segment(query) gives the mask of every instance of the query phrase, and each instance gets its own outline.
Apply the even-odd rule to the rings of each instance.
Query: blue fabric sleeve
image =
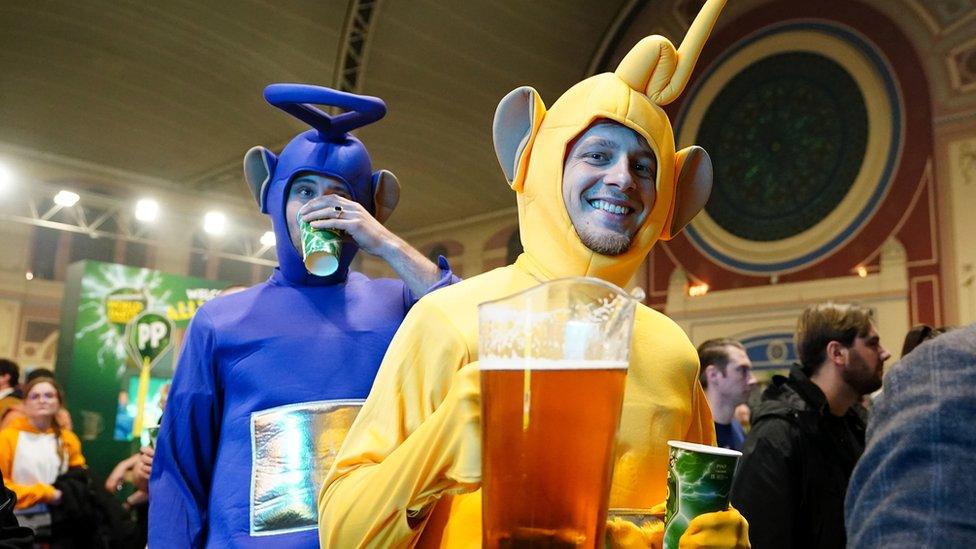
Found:
[[[207,508],[211,479],[219,432],[221,406],[214,359],[215,338],[214,327],[205,310],[201,308],[190,323],[183,345],[158,436],[150,481],[149,547],[203,547],[207,538]]]
[[[443,256],[438,256],[437,265],[440,270],[441,275],[439,280],[429,287],[424,295],[438,289],[452,285],[462,280],[454,274],[447,259]],[[405,283],[403,286],[405,310],[409,310],[422,296],[415,296]]]

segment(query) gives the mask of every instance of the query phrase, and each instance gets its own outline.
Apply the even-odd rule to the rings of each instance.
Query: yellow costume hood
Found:
[[[537,91],[530,87],[520,87],[506,95],[497,107],[493,127],[493,137],[497,156],[508,181],[517,194],[521,238],[525,252],[520,259],[531,272],[545,279],[569,276],[594,276],[622,286],[632,277],[657,240],[673,238],[704,206],[711,189],[712,170],[709,158],[701,147],[691,147],[676,152],[671,124],[660,106],[670,103],[683,91],[707,37],[725,4],[725,0],[708,0],[693,23],[677,51],[669,40],[657,35],[644,38],[623,59],[615,72],[593,76],[573,86],[547,110]],[[563,165],[570,143],[597,119],[607,119],[627,126],[645,138],[657,158],[656,198],[649,216],[634,236],[631,247],[619,256],[601,255],[587,248],[580,240],[567,214],[562,195]]]

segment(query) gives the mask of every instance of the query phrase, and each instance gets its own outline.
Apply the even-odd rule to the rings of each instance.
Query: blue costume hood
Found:
[[[292,244],[285,215],[290,182],[300,173],[312,172],[335,178],[346,184],[354,200],[359,203],[372,215],[377,216],[374,195],[381,172],[373,173],[370,158],[363,144],[348,132],[376,121],[386,114],[386,105],[378,98],[351,94],[323,87],[299,84],[272,84],[265,89],[264,96],[269,103],[309,124],[313,128],[298,135],[277,155],[262,146],[254,147],[245,155],[244,164],[245,178],[262,212],[271,217],[277,244],[276,249],[280,271],[289,282],[299,285],[329,285],[345,282],[350,264],[359,248],[353,242],[343,242],[338,270],[331,275],[322,277],[307,273],[300,252]],[[316,108],[313,104],[337,107],[347,111],[331,116]]]

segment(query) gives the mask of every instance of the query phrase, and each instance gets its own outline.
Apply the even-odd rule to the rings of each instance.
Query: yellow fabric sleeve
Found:
[[[68,467],[86,467],[86,461],[81,451],[81,444],[80,440],[75,433],[69,430],[62,430],[61,434],[64,447],[68,454]]]
[[[13,482],[11,475],[13,468],[13,458],[15,454],[20,431],[13,428],[0,430],[0,468],[5,486],[13,491],[17,495],[16,509],[24,509],[40,503],[50,502],[54,498],[55,489],[52,485],[41,483],[27,485]]]
[[[481,473],[479,373],[477,362],[472,362],[454,374],[469,358],[465,345],[449,320],[422,300],[412,310],[391,343],[369,398],[358,416],[325,482],[319,498],[319,534],[322,547],[333,548],[410,546],[421,533],[420,527],[435,500],[446,494],[467,492],[478,488]],[[435,331],[443,337],[423,337]]]

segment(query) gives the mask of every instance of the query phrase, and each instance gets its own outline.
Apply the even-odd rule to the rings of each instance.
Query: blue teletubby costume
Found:
[[[285,214],[290,181],[299,173],[320,173],[346,182],[354,199],[375,217],[382,206],[373,198],[383,184],[397,184],[390,172],[372,172],[370,159],[362,143],[347,132],[379,120],[387,110],[382,100],[309,85],[274,84],[265,88],[266,101],[313,126],[294,138],[278,156],[260,146],[245,155],[245,174],[262,212],[271,217],[277,243],[278,266],[268,281],[238,293],[213,300],[200,308],[188,328],[159,434],[150,485],[150,547],[318,547],[316,502],[321,482],[371,385],[388,345],[409,308],[418,300],[399,279],[371,279],[348,269],[358,247],[344,241],[338,271],[324,278],[307,273],[299,251],[292,246]],[[441,278],[430,290],[457,281],[444,259],[440,257]],[[331,117],[310,104],[337,106],[347,111]]]

